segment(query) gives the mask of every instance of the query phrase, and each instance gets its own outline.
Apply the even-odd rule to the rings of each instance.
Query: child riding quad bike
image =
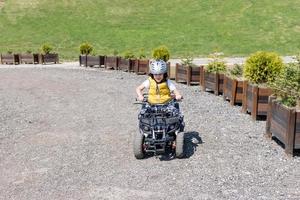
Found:
[[[146,153],[162,154],[168,150],[175,151],[177,158],[182,158],[184,155],[183,149],[184,139],[184,127],[183,116],[179,110],[179,106],[178,101],[182,99],[182,97],[172,82],[168,79],[166,62],[159,60],[150,62],[150,69],[149,78],[136,88],[138,99],[143,105],[138,117],[139,121],[139,133],[136,134],[134,140],[134,154],[137,159],[144,158]],[[145,88],[148,89],[148,95],[146,99],[142,92]]]
[[[175,152],[176,158],[183,158],[184,156],[183,148],[184,142],[184,128],[183,115],[179,112],[178,107],[178,103],[175,99],[165,104],[161,104],[151,105],[147,102],[141,102],[142,108],[138,116],[139,122],[139,133],[135,134],[134,143],[134,154],[137,159],[143,159],[147,153],[154,153],[155,155],[162,154],[169,152]]]

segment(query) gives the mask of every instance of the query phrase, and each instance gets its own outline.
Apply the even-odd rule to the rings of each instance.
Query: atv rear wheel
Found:
[[[134,142],[133,146],[134,156],[138,159],[143,159],[145,155],[144,152],[143,145],[144,139],[144,135],[140,133],[136,133],[134,138]]]
[[[184,132],[179,132],[176,137],[176,157],[179,158],[183,158],[184,156]]]

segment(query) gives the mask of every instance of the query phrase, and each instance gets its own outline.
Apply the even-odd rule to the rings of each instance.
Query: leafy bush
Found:
[[[189,56],[187,56],[181,60],[181,64],[184,66],[191,66],[191,67],[195,66],[193,63],[193,57],[188,55]]]
[[[146,56],[144,48],[141,48],[139,52],[138,58],[141,59],[147,58],[146,57]]]
[[[152,55],[153,59],[158,60],[164,60],[166,62],[168,61],[170,57],[170,53],[167,47],[165,46],[161,46],[156,48],[152,51]]]
[[[242,77],[243,73],[243,66],[238,64],[234,64],[234,67],[233,68],[228,70],[228,75],[234,78],[237,78]]]
[[[33,51],[29,49],[27,50],[26,51],[27,54],[31,54],[32,52]]]
[[[135,56],[132,51],[128,50],[124,52],[123,55],[125,59],[131,59],[135,58]]]
[[[273,90],[276,96],[280,99],[283,104],[292,107],[296,106],[300,107],[300,58],[299,56],[295,59],[298,60],[294,63],[289,64],[285,66],[282,74],[278,77],[277,77],[275,81],[270,83],[269,85]],[[298,101],[298,106],[297,104]]]
[[[119,53],[115,48],[113,51],[113,56],[117,56]]]
[[[45,54],[49,54],[53,49],[53,47],[49,44],[43,44],[41,47],[42,52]]]
[[[80,54],[82,54],[89,55],[93,50],[93,46],[90,44],[86,42],[85,42],[81,44],[79,48],[80,50]]]
[[[251,55],[246,61],[244,69],[244,77],[250,81],[251,82],[257,84],[266,83],[274,81],[276,77],[277,77],[281,74],[283,67],[283,62],[279,55],[273,52],[266,52],[260,51]]]
[[[226,72],[226,66],[224,61],[222,61],[221,57],[220,59],[220,54],[216,52],[217,53],[213,53],[211,56],[213,59],[213,61],[209,63],[206,67],[206,71],[210,73],[219,73]]]

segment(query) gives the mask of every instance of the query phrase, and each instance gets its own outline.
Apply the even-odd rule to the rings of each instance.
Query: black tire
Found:
[[[176,157],[179,158],[183,158],[184,156],[184,132],[179,132],[176,137]]]
[[[134,138],[134,142],[133,146],[134,156],[138,159],[143,159],[145,156],[144,150],[143,149],[144,135],[140,133],[136,133]]]

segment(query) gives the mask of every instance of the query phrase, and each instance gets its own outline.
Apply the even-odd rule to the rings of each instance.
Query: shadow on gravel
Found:
[[[198,132],[193,131],[191,132],[186,132],[185,135],[185,144],[184,148],[185,158],[188,158],[192,156],[197,149],[198,145],[203,143],[202,138],[200,137]]]
[[[193,132],[193,131],[191,132],[185,132],[184,139],[184,157],[182,158],[188,158],[192,156],[197,149],[198,145],[203,143],[203,142],[198,132]],[[172,160],[176,158],[175,153],[170,151],[168,151],[164,154],[159,156],[156,157],[158,157],[160,161],[168,161]]]

